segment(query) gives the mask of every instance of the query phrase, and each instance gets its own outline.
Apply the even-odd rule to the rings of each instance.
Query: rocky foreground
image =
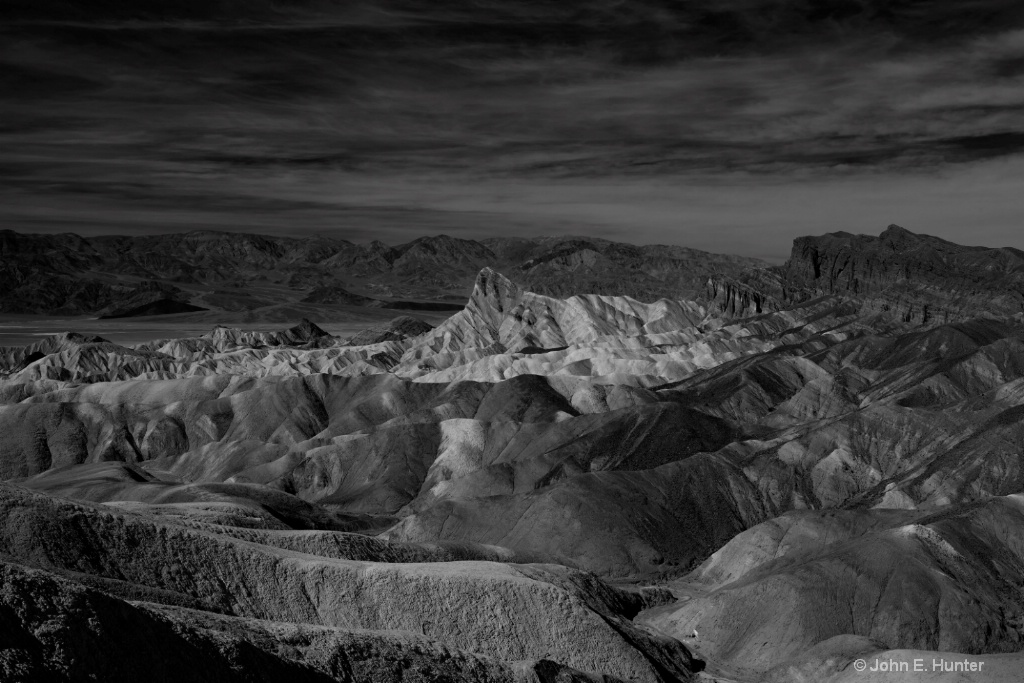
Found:
[[[0,354],[0,667],[4,680],[223,680],[458,681],[917,680],[862,676],[850,667],[857,658],[947,655],[990,661],[991,680],[1012,680],[1024,648],[1024,408],[1024,319],[1007,309],[1010,294],[966,307],[952,299],[928,320],[878,303],[895,291],[949,298],[967,285],[905,276],[893,285],[872,265],[873,282],[800,299],[745,317],[718,303],[587,295],[563,299],[530,292],[490,268],[481,269],[466,307],[435,328],[407,316],[349,339],[334,338],[309,321],[275,334],[218,328],[205,335],[126,346],[69,333]],[[918,245],[882,259],[922,259],[933,239],[889,231],[880,240]],[[975,286],[1009,288],[1013,269]]]

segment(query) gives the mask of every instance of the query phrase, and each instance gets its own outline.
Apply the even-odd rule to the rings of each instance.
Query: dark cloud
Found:
[[[436,2],[316,3],[89,3],[55,3],[49,2],[46,22],[9,21],[0,31],[0,216],[11,228],[166,231],[191,226],[385,236],[399,242],[424,230],[479,235],[507,230],[588,232],[635,241],[675,241],[714,250],[779,255],[796,225],[808,233],[836,228],[868,230],[896,221],[928,233],[951,229],[954,212],[924,210],[958,195],[992,231],[1020,222],[1011,210],[1018,193],[971,185],[995,168],[1015,172],[1024,141],[1024,38],[1017,2],[732,1],[728,2]],[[7,3],[9,17],[27,19],[42,5]]]

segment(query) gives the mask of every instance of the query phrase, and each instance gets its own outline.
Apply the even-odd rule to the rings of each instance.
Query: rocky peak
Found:
[[[879,236],[879,241],[887,245],[891,245],[895,248],[903,247],[909,245],[916,245],[920,244],[921,240],[919,236],[904,228],[895,224],[890,224]]]
[[[396,250],[384,243],[378,240],[374,240],[364,247],[367,254],[381,258],[389,263],[393,263],[398,256]]]
[[[432,329],[431,325],[417,318],[409,316],[399,316],[385,324],[369,328],[355,335],[347,340],[346,345],[357,346],[375,344],[388,341],[398,341],[419,336],[428,332]]]
[[[293,338],[303,340],[311,340],[326,337],[330,337],[331,335],[311,321],[304,317],[299,324],[288,329],[287,331]]]
[[[475,241],[456,238],[442,234],[442,235],[422,237],[396,249],[401,252],[400,258],[396,261],[396,265],[406,265],[416,262],[426,261],[434,263],[451,265],[472,263],[479,264],[496,261],[496,257],[493,252],[481,243]]]
[[[500,313],[514,308],[522,298],[523,290],[516,284],[500,273],[489,267],[485,267],[478,274],[468,305],[478,310],[494,310]]]

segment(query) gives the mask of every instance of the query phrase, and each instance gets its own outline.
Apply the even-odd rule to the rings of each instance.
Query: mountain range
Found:
[[[253,311],[271,315],[337,313],[346,307],[376,307],[415,310],[458,310],[470,292],[477,273],[483,267],[496,267],[535,291],[564,297],[579,293],[622,294],[649,301],[664,297],[693,298],[711,275],[737,275],[745,269],[764,264],[758,260],[661,245],[640,247],[593,238],[494,238],[478,241],[439,235],[392,247],[377,241],[362,245],[335,238],[291,238],[220,232],[197,232],[149,237],[83,237],[71,234],[49,235],[23,234],[7,230],[0,234],[0,312],[121,317],[182,313],[204,310],[226,312]]]
[[[649,303],[663,298],[694,300],[727,317],[741,317],[784,308],[830,294],[855,298],[867,309],[926,325],[967,319],[982,313],[1013,315],[1024,312],[1024,252],[1011,248],[966,247],[891,225],[877,237],[841,233],[795,239],[789,260],[779,267],[758,260],[661,245],[636,246],[592,238],[491,238],[475,242],[446,236],[426,237],[392,248],[378,241],[361,245],[333,238],[285,238],[248,234],[200,232],[152,237],[83,238],[75,235],[32,235],[0,231],[1,283],[0,312],[99,316],[109,318],[191,313],[196,311],[247,312],[284,320],[290,315],[337,315],[352,308],[459,311],[481,268],[493,268],[532,292],[558,297],[582,294],[621,295]]]
[[[251,236],[189,235],[144,266],[187,291],[247,273],[330,274],[347,292],[360,277],[412,286],[432,271],[454,297],[465,270],[476,269],[465,304],[436,326],[408,315],[342,339],[309,319],[275,333],[220,326],[204,334],[125,344],[71,332],[0,350],[0,629],[0,671],[13,680],[133,680],[159,660],[167,680],[454,681],[890,681],[854,668],[856,660],[938,658],[984,661],[987,680],[1015,681],[1024,648],[1024,466],[1024,322],[1019,251],[961,246],[890,225],[879,237],[840,233],[797,239],[790,261],[780,267],[712,257],[694,274],[659,251],[596,241],[491,240],[476,244],[435,237],[401,248],[257,239]],[[119,255],[126,273],[141,261],[136,240],[117,250],[93,239],[62,252],[71,237],[24,238],[4,237],[70,279]],[[694,296],[629,296],[586,289],[616,284],[589,260],[634,267],[663,288],[698,282]],[[489,259],[520,264],[501,273]]]

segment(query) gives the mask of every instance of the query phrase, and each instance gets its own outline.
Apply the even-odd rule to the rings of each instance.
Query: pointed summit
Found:
[[[421,237],[407,244],[395,248],[402,255],[395,261],[396,267],[408,267],[412,265],[435,264],[446,267],[461,265],[469,265],[475,267],[488,263],[493,263],[497,258],[492,251],[479,242],[443,235]]]
[[[299,324],[285,331],[285,334],[289,334],[293,339],[307,341],[332,336],[307,318],[303,318]]]
[[[493,309],[499,312],[505,312],[514,307],[521,300],[523,291],[519,286],[500,273],[489,267],[485,267],[478,274],[469,302],[469,306],[474,306],[479,310]]]
[[[891,224],[880,234],[879,239],[883,244],[888,245],[895,250],[900,250],[919,245],[923,239],[920,236],[902,227],[895,224]]]
[[[916,237],[916,234],[896,224],[890,224],[880,235],[880,239],[888,239],[905,236]]]

